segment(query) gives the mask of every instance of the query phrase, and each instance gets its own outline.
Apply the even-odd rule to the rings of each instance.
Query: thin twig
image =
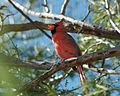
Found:
[[[109,3],[108,0],[105,0],[105,8],[107,13],[109,17],[109,20],[113,28],[120,34],[120,30],[117,26],[113,20],[112,15],[110,9]]]
[[[88,12],[86,16],[81,20],[83,23],[81,26],[81,28],[80,32],[84,31],[83,30],[83,28],[85,21],[88,17],[91,11],[91,6],[89,4],[88,8]]]
[[[3,18],[1,18],[2,20],[0,22],[0,32],[4,31],[3,30],[3,27],[5,19],[6,19],[10,16],[15,15],[13,14],[9,14],[7,15]]]
[[[20,56],[20,51],[18,47],[17,48],[17,44],[16,46],[14,42],[8,33],[7,35],[13,46],[15,51],[16,51],[18,59]]]
[[[95,81],[99,80],[101,80],[99,79],[107,75],[107,74],[108,73],[104,74],[94,80],[97,80]],[[111,70],[113,70],[118,69],[116,68],[120,67],[120,65],[116,66],[116,67]]]
[[[70,70],[64,73],[65,74],[58,76],[60,77],[55,78],[51,78],[50,81],[51,82],[57,82],[63,79],[64,79],[69,76],[69,75],[73,70],[71,68]]]
[[[65,11],[70,0],[64,0],[64,1],[61,8],[60,14],[64,15],[65,13]]]
[[[48,4],[48,1],[46,0],[44,0],[44,4],[41,4],[44,6],[46,14],[47,13],[51,12],[50,11]]]
[[[91,12],[91,5],[89,5],[88,8],[88,12],[86,16],[80,21],[83,21],[84,22],[88,17]]]
[[[103,68],[105,64],[106,59],[103,59],[102,61],[101,68]]]
[[[12,1],[13,0],[8,0],[20,13],[28,20],[37,28],[43,33],[50,39],[51,39],[51,36],[44,31],[45,30],[40,29],[39,24],[38,26],[34,24],[34,23],[30,17],[23,13],[23,11],[16,6]]]
[[[100,68],[96,68],[92,66],[89,67],[89,65],[83,65],[83,67],[89,70],[91,70],[99,73],[106,74],[112,74],[116,75],[120,74],[120,71],[110,70],[111,69]]]
[[[116,0],[117,5],[116,3],[117,11],[118,15],[120,16],[120,0]]]

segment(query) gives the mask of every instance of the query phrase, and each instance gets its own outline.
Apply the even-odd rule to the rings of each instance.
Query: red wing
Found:
[[[69,35],[67,34],[62,34],[63,36],[62,35],[63,38],[58,40],[58,41],[55,42],[55,48],[58,54],[61,58],[67,58],[79,56],[81,55],[80,50],[74,39]],[[65,39],[64,37],[65,35]]]

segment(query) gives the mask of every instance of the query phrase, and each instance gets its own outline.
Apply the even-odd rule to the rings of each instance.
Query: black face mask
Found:
[[[52,35],[56,33],[56,28],[59,26],[54,24],[54,26],[55,26],[53,30],[51,30]]]

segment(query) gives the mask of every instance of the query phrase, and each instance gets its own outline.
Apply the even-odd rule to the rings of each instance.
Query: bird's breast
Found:
[[[70,38],[68,34],[55,34],[52,38],[52,40],[54,44],[55,50],[59,56],[60,57],[63,59],[70,58],[70,57],[74,57],[78,56],[80,52],[79,48],[76,43],[77,42],[73,42],[75,41],[71,39],[71,36]]]

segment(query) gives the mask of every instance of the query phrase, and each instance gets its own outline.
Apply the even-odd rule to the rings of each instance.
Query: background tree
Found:
[[[84,95],[84,89],[87,85],[90,89],[90,92],[85,95],[92,96],[92,95],[99,96],[115,96],[120,95],[120,75],[120,57],[120,29],[119,31],[120,21],[120,5],[119,0],[57,0],[16,0],[18,1],[10,0],[5,0],[0,3],[0,57],[0,94],[4,96],[21,96],[41,96],[45,95],[50,96],[58,96],[56,95],[65,96],[71,96]],[[83,56],[76,58],[71,58],[65,61],[58,65],[58,61],[57,56],[54,50],[50,37],[51,35],[49,31],[43,31],[47,29],[47,24],[54,23],[61,19],[64,18],[68,24],[66,28],[74,38],[77,42],[79,46],[82,50]],[[71,69],[71,67],[76,66],[77,62],[84,64],[85,71],[88,81],[86,85],[81,86],[79,81],[78,74]],[[26,9],[33,10],[33,11],[29,11]],[[34,14],[35,11],[39,13]]]

